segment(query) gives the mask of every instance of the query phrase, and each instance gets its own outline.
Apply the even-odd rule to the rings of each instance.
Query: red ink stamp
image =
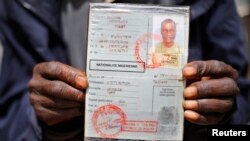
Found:
[[[92,123],[95,130],[102,138],[115,138],[121,133],[122,129],[122,128],[126,123],[126,116],[122,109],[114,105],[106,105],[99,107],[94,113],[92,119]]]
[[[146,59],[142,59],[141,54],[139,54],[143,51],[140,51],[144,48],[142,48],[143,44],[147,44],[148,46],[148,42],[151,41],[155,41],[159,42],[161,40],[161,36],[157,34],[149,33],[142,35],[141,37],[137,39],[135,43],[134,54],[137,62],[141,67],[146,68],[154,68],[158,66],[154,66],[148,63]],[[149,51],[145,53],[147,54],[148,56]],[[149,48],[148,49],[152,47],[145,46]]]
[[[138,132],[151,133],[155,133],[157,132],[158,122],[156,121],[139,121],[130,120],[126,121],[126,123],[127,124],[122,127],[122,131],[131,132]]]

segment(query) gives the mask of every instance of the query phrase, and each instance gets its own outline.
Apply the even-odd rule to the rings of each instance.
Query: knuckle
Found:
[[[237,86],[235,90],[235,96],[239,95],[240,94],[240,90],[238,86]]]
[[[51,96],[56,96],[58,94],[64,93],[66,88],[65,88],[60,81],[55,80],[47,83],[45,83],[43,84],[43,88],[46,93]]]
[[[59,67],[59,65],[60,67],[59,62],[53,61],[49,62],[48,62],[45,64],[47,69],[51,71],[56,72],[60,70]]]
[[[232,74],[231,72],[232,76],[231,77],[235,80],[237,80],[239,76],[239,75],[238,71],[233,68],[232,69]]]
[[[55,62],[54,66],[53,64],[53,70],[51,70],[58,74],[61,78],[62,79],[70,83],[72,83],[72,82],[75,78],[77,75],[78,74],[74,72],[73,69],[70,69],[72,68],[59,62]]]
[[[69,68],[71,67],[63,67],[65,68],[61,71],[63,71],[62,74],[62,75],[66,81],[70,83],[71,85],[75,85],[76,82],[75,81],[78,76],[78,73],[76,72],[72,69]]]
[[[218,105],[219,109],[218,107],[218,112],[223,113],[224,113],[228,111],[232,108],[233,104],[234,103],[230,100],[229,99],[221,101]]]
[[[229,94],[230,93],[236,96],[237,95],[238,95],[240,91],[236,81],[230,78],[227,78],[227,80],[226,84],[228,88],[227,90],[229,90]]]
[[[34,82],[33,78],[28,82],[27,86],[30,91],[33,89],[34,89]]]
[[[228,77],[233,78],[231,79],[237,80],[239,75],[237,70],[232,67],[233,66],[227,65],[226,69],[228,73]]]
[[[71,98],[75,96],[73,95],[76,95],[74,91],[74,88],[73,88],[65,83],[61,81],[53,81],[53,83],[47,85],[49,91],[51,96],[58,97],[62,99],[73,99]]]
[[[68,88],[63,86],[59,84],[57,85],[58,89],[58,93],[61,95],[64,95],[62,94],[66,93],[67,89]]]
[[[193,85],[197,88],[197,92],[198,98],[209,97],[209,93],[210,94],[212,90],[209,86],[209,83],[202,82],[198,82]]]
[[[74,94],[76,95],[76,100],[80,102],[84,102],[85,99],[85,94],[81,92],[80,93],[78,92]],[[77,90],[78,91],[78,90]]]
[[[36,99],[33,93],[29,96],[29,100],[32,106],[35,107],[36,103],[37,103],[36,100]]]
[[[215,73],[220,74],[220,73],[224,73],[224,69],[226,64],[224,62],[215,60],[213,60],[210,62],[210,66],[211,66],[215,69]]]
[[[218,72],[224,74],[229,77],[233,78],[235,81],[238,77],[238,71],[231,66],[227,64],[226,63],[221,61],[217,61],[218,65],[215,66],[218,66]]]
[[[230,100],[225,100],[223,105],[226,107],[228,107],[230,109],[233,105],[233,100],[229,99]]]
[[[40,64],[36,64],[33,69],[33,74],[36,74],[38,71],[39,73],[39,71],[41,67],[42,63],[38,63]]]
[[[33,75],[39,74],[43,69],[43,68],[47,66],[48,62],[41,62],[43,63],[39,63],[34,66],[33,71]]]
[[[52,74],[56,74],[61,72],[62,68],[60,67],[62,66],[60,62],[54,61],[49,61],[51,62],[47,62],[43,63],[43,68],[46,68],[46,72],[48,72]]]

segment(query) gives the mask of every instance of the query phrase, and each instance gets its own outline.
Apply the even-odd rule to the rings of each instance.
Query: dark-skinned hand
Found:
[[[85,72],[83,72],[77,69],[61,63],[57,62],[45,62],[36,65],[33,70],[33,74],[32,78],[29,82],[28,86],[30,93],[30,100],[33,107],[39,119],[43,121],[49,125],[54,125],[71,119],[78,116],[84,115],[85,95],[85,90],[88,85],[88,83]]]
[[[211,60],[209,61],[197,61],[191,62],[186,65],[183,70],[183,75],[185,79],[186,77],[187,82],[187,86],[184,90],[184,100],[183,104],[184,110],[184,115],[185,119],[192,123],[202,125],[216,124],[221,122],[226,113],[230,111],[234,103],[235,97],[239,94],[239,89],[236,83],[236,78],[237,80],[238,75],[237,71],[230,66],[220,61]]]
[[[185,111],[184,115],[187,120],[193,123],[205,125],[211,124],[215,124],[221,121],[225,115],[233,106],[235,97],[240,92],[236,83],[237,75],[237,71],[228,65],[222,62],[211,60],[213,61],[195,61],[187,64],[183,70],[183,75],[187,80],[187,86],[184,92],[185,101],[182,103]],[[33,72],[33,76],[28,86],[31,93],[30,98],[32,104],[37,114],[38,118],[45,122],[49,125],[53,125],[70,119],[77,116],[84,115],[84,106],[85,96],[84,91],[88,85],[87,79],[85,73],[69,66],[56,62],[47,62],[36,65]]]

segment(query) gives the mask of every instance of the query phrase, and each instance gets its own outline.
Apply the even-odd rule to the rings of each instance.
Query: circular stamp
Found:
[[[124,113],[122,109],[114,105],[105,105],[100,107],[93,113],[92,122],[93,126],[96,132],[103,138],[114,138],[118,136],[121,133],[122,129],[126,122],[126,114]]]
[[[159,66],[153,65],[146,60],[148,59],[142,59],[141,54],[140,56],[141,51],[143,48],[142,49],[143,44],[146,44],[147,50],[150,50],[148,46],[148,42],[150,41],[154,41],[158,42],[161,41],[161,36],[158,34],[151,33],[148,33],[144,34],[136,40],[135,44],[134,53],[136,60],[139,65],[145,69],[146,68],[155,68]],[[150,55],[150,51],[148,51],[147,53],[148,57]]]

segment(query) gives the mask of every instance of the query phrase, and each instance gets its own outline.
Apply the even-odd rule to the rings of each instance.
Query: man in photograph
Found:
[[[178,66],[179,58],[179,54],[182,53],[181,48],[181,46],[175,42],[176,30],[176,23],[171,19],[166,19],[161,22],[161,29],[162,41],[154,46],[154,50],[152,54],[152,62],[153,66],[157,67],[172,66],[176,67]]]

